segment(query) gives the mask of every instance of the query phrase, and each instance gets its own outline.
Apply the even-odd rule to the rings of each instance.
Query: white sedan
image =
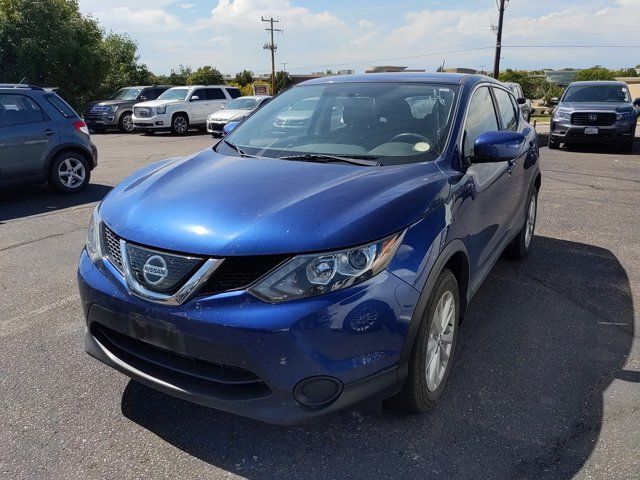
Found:
[[[245,96],[236,99],[230,102],[223,108],[208,116],[206,125],[208,132],[215,136],[223,135],[223,129],[226,124],[232,121],[241,121],[253,111],[266,101],[273,97],[269,96]]]

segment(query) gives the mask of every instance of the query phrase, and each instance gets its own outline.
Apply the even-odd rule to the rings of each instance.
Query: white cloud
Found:
[[[188,10],[193,9],[196,5],[192,3],[178,3],[177,6],[183,9]]]

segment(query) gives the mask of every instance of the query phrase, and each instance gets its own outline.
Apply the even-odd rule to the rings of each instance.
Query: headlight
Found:
[[[619,121],[623,121],[632,120],[636,118],[636,114],[633,110],[628,112],[620,113],[616,115],[616,120]]]
[[[166,105],[161,107],[156,107],[156,113],[159,114],[165,114],[166,112]]]
[[[569,113],[571,112],[560,110],[555,110],[553,114],[553,117],[557,119],[569,119],[571,114]]]
[[[118,106],[111,106],[110,109],[111,112],[116,112],[118,110]]]
[[[102,258],[101,231],[100,226],[101,222],[98,210],[99,208],[99,204],[94,211],[87,232],[86,249],[90,259],[94,262]]]
[[[342,289],[364,281],[381,272],[388,264],[393,257],[404,236],[404,232],[372,244],[344,250],[326,253],[298,255],[281,266],[267,276],[248,291],[253,295],[268,302],[275,303],[318,295]]]
[[[234,117],[229,121],[239,122],[244,120],[247,116],[248,115],[241,115],[239,116]]]

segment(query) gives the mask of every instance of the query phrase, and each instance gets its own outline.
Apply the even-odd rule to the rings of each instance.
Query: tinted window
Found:
[[[42,122],[44,118],[42,111],[38,105],[30,98],[24,95],[6,94],[0,94],[0,127],[4,127],[11,126]]]
[[[566,89],[562,102],[630,102],[631,100],[628,90],[625,85],[609,84],[604,84],[600,85],[571,85]]]
[[[56,108],[56,110],[66,118],[77,118],[78,116],[77,114],[63,99],[56,95],[52,94],[44,96],[48,102]]]
[[[489,131],[494,131],[498,130],[498,124],[489,88],[485,87],[480,87],[474,94],[470,102],[465,127],[464,145],[463,149],[465,158],[473,155],[475,140],[482,134]]]
[[[110,99],[117,100],[135,100],[140,93],[142,89],[138,88],[122,88],[116,92],[112,95],[111,95]]]
[[[162,90],[157,89],[153,88],[149,88],[149,89],[144,90],[141,95],[142,96],[146,98],[146,100],[155,100],[162,92]]]
[[[221,88],[210,88],[206,89],[206,98],[209,100],[222,100],[226,99],[224,93]]]
[[[518,114],[510,95],[505,91],[494,87],[494,91],[496,98],[502,123],[502,129],[515,131],[518,123],[517,118]]]
[[[231,98],[236,99],[234,98],[238,98],[242,95],[239,89],[235,88],[228,88],[226,89]]]
[[[198,101],[207,100],[207,95],[205,89],[197,89],[199,90],[195,90],[190,98],[193,102],[194,98],[194,97],[198,97]]]

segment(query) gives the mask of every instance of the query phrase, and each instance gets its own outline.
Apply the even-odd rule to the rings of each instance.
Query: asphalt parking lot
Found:
[[[543,180],[533,254],[522,264],[501,259],[481,289],[461,327],[457,359],[441,406],[431,413],[411,416],[392,409],[348,411],[313,424],[288,428],[268,425],[187,403],[139,385],[87,356],[82,348],[83,322],[75,278],[77,260],[84,243],[86,228],[93,206],[126,175],[155,160],[208,148],[214,141],[207,135],[195,134],[185,137],[106,134],[93,136],[101,157],[88,190],[77,196],[56,195],[46,187],[19,188],[0,193],[0,477],[8,479],[65,478],[313,478],[324,479],[397,478],[488,479],[577,478],[638,479],[640,458],[640,346],[636,337],[640,319],[640,137],[631,155],[600,147],[553,151],[541,148]]]

